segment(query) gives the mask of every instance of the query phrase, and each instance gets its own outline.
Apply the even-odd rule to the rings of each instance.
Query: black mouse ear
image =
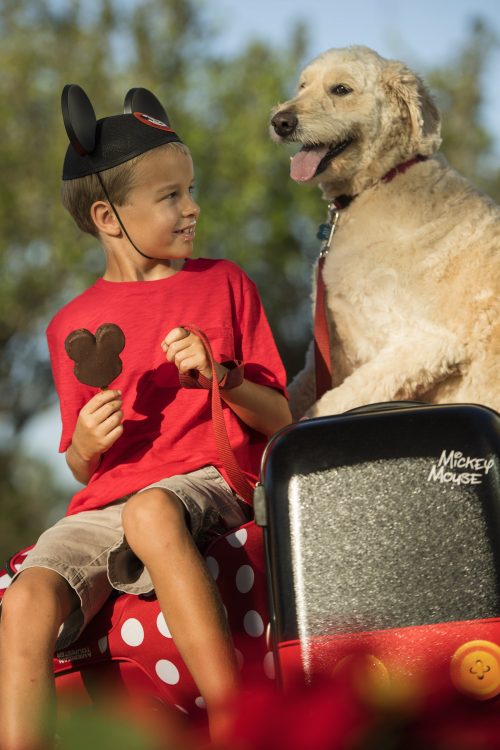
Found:
[[[161,122],[170,127],[170,123],[166,112],[163,106],[154,94],[145,88],[137,87],[129,90],[125,96],[124,105],[124,114],[130,114],[137,112],[147,115]]]
[[[68,84],[64,86],[61,98],[61,104],[64,123],[69,140],[77,152],[83,156],[92,152],[95,146],[96,128],[96,117],[92,104],[83,89],[79,86],[75,84]]]

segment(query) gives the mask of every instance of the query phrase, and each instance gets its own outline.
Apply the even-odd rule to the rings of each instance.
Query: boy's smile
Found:
[[[173,233],[181,235],[185,241],[192,241],[195,235],[196,221],[194,221],[186,227],[182,229],[177,230]]]
[[[193,164],[190,155],[171,147],[157,149],[146,155],[137,167],[136,181],[124,205],[118,207],[121,219],[133,243],[146,255],[157,261],[181,259],[188,257],[192,252],[196,224],[200,210],[193,198],[194,178]]]

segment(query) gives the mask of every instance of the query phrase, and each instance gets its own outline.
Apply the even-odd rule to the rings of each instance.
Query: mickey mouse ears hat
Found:
[[[97,120],[92,104],[83,89],[75,84],[67,84],[62,91],[61,104],[64,123],[70,143],[67,150],[63,167],[63,180],[69,180],[100,172],[125,162],[151,149],[170,142],[182,142],[178,135],[172,130],[165,110],[157,98],[145,88],[134,88],[129,90],[124,101],[124,114],[107,117]]]

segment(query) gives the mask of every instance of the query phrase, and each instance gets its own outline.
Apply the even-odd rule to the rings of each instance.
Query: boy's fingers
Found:
[[[172,362],[173,360],[177,363],[179,356],[185,356],[185,353],[191,349],[193,345],[193,343],[190,337],[185,338],[177,341],[175,341],[168,346],[165,353],[168,361]]]
[[[200,357],[196,355],[192,356],[187,356],[183,357],[181,355],[176,358],[176,365],[181,373],[185,373],[193,369],[198,369],[200,365]]]
[[[118,399],[104,404],[98,409],[94,412],[94,416],[98,419],[99,422],[102,422],[114,413],[118,413],[121,409],[122,401]]]
[[[173,343],[181,340],[189,336],[189,332],[185,329],[181,327],[176,327],[169,332],[162,343],[162,348],[166,349]]]
[[[106,438],[106,449],[112,446],[121,435],[124,429],[122,424],[119,424],[116,426],[107,433]]]
[[[117,411],[108,416],[101,424],[100,428],[104,433],[107,437],[116,427],[121,426],[123,417],[123,413],[121,411]]]
[[[98,393],[88,402],[84,408],[89,412],[87,413],[93,413],[100,409],[104,405],[112,401],[117,399],[121,402],[121,391],[117,390],[106,389]]]

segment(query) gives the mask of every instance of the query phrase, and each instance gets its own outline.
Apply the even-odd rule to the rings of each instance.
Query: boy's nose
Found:
[[[198,216],[200,212],[200,208],[198,204],[194,200],[191,196],[185,206],[183,212],[184,215],[189,216],[193,215]]]

